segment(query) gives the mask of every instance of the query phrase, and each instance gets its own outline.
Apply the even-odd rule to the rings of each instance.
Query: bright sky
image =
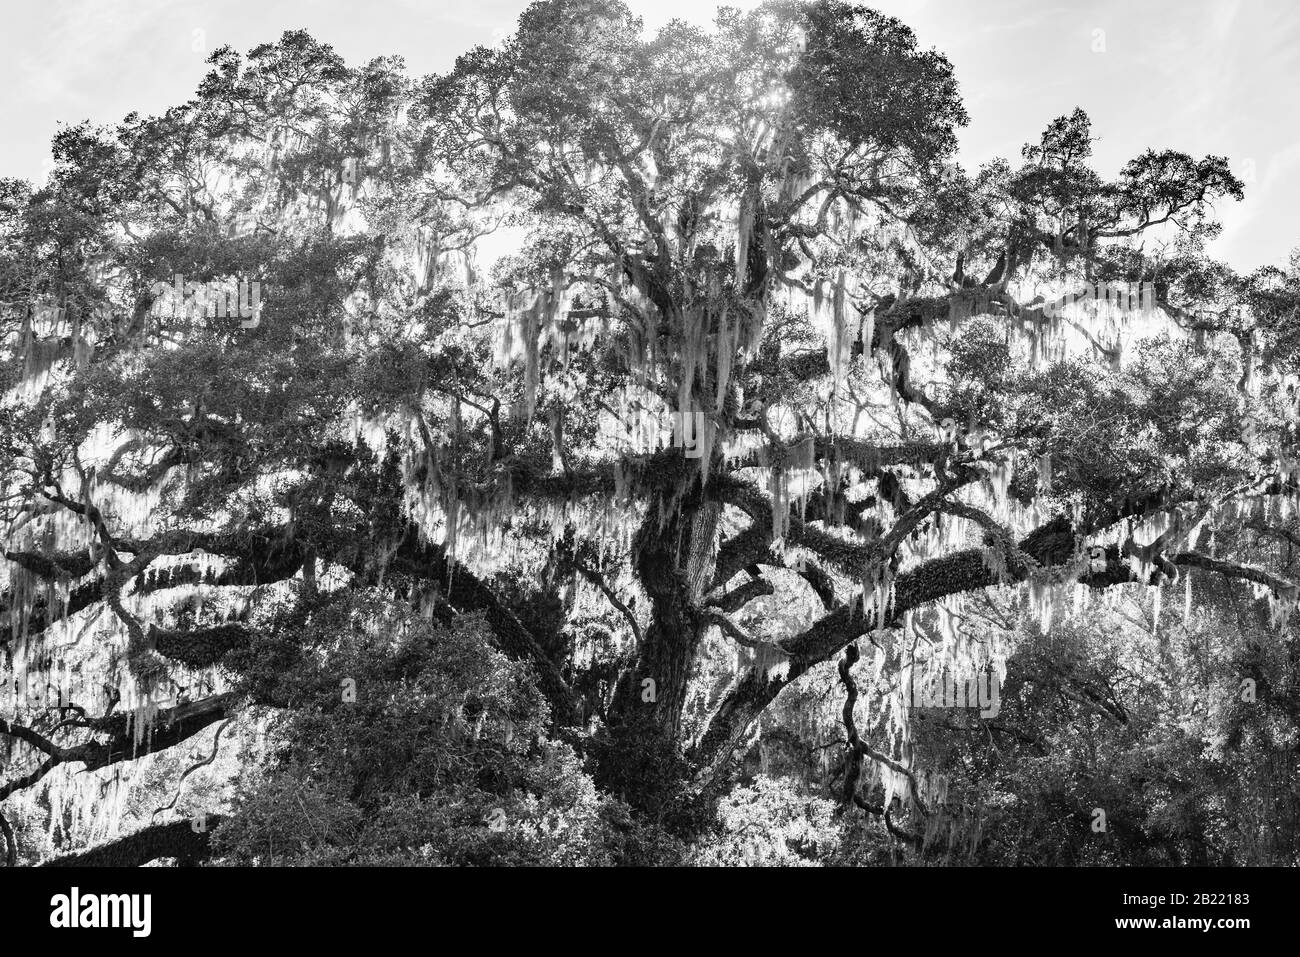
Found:
[[[1291,218],[1300,210],[1300,5],[1293,0],[923,0],[877,0],[874,6],[911,24],[923,45],[936,47],[952,60],[972,122],[962,135],[962,160],[969,169],[999,154],[1012,158],[1054,118],[1082,105],[1093,119],[1098,169],[1107,176],[1147,146],[1226,155],[1246,185],[1247,199],[1219,210],[1226,229],[1212,251],[1241,270],[1284,261],[1300,235]],[[204,56],[223,43],[245,52],[257,43],[275,41],[285,29],[305,28],[355,65],[378,55],[401,54],[414,75],[443,71],[468,47],[493,42],[512,29],[525,0],[10,0],[0,40],[0,175],[39,179],[49,164],[49,141],[59,121],[113,123],[129,112],[154,113],[189,99],[205,71]],[[712,20],[713,0],[629,0],[652,28],[673,16],[699,21]],[[732,6],[750,7],[754,0],[732,0]]]

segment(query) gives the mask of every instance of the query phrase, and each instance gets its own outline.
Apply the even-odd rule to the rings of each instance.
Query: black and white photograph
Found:
[[[493,880],[688,891],[742,878],[762,910],[860,887],[864,908],[902,879],[913,902],[953,882],[1015,897],[1068,938],[1075,913],[1115,940],[1181,940],[1179,930],[1232,949],[1267,924],[1239,875],[1294,875],[1300,850],[1300,8],[1287,0],[877,0],[376,0],[24,0],[4,4],[0,74],[0,881],[52,889],[4,915],[45,933],[90,929],[130,945],[177,919],[190,882],[205,895],[310,887],[326,912],[354,888]],[[1052,893],[1090,873],[1097,891]]]

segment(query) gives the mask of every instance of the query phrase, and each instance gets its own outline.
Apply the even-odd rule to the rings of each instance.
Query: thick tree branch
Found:
[[[174,858],[181,864],[191,864],[211,856],[211,830],[224,821],[222,815],[207,815],[205,831],[196,832],[189,820],[176,821],[148,827],[108,843],[76,853],[56,857],[41,863],[39,867],[139,867],[161,858]]]

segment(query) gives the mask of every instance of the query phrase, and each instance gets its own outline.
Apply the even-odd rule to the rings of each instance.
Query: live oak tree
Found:
[[[920,676],[1005,674],[1010,649],[959,626],[963,604],[997,592],[1048,630],[1063,595],[1189,583],[1192,569],[1256,588],[1283,631],[1298,594],[1271,542],[1294,542],[1297,268],[1240,276],[1206,256],[1216,202],[1243,195],[1225,159],[1148,149],[1108,181],[1090,167],[1091,125],[1082,110],[1056,120],[1021,156],[968,173],[953,161],[965,116],[951,66],[895,19],[832,0],[721,11],[712,30],[672,22],[653,36],[618,2],[549,0],[528,8],[512,38],[462,56],[448,74],[411,82],[395,58],[352,68],[302,32],[241,56],[219,49],[194,101],[155,118],[128,117],[114,131],[72,126],[56,138],[56,174],[40,188],[7,179],[0,190],[0,298],[5,304],[2,623],[14,772],[0,783],[3,798],[33,787],[61,765],[99,769],[174,746],[252,704],[279,710],[349,706],[336,689],[354,678],[333,636],[351,628],[410,636],[411,616],[447,628],[479,614],[501,652],[527,665],[550,713],[548,734],[583,753],[603,790],[686,834],[728,789],[760,719],[787,689],[828,671],[845,689],[836,783],[844,806],[864,808],[907,844],[946,801],[916,746],[906,691]],[[263,299],[249,315],[194,304],[212,291],[257,282]],[[866,726],[858,700],[863,656],[874,665]]]

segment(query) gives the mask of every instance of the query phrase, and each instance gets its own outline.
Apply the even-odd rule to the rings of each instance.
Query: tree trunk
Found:
[[[652,605],[649,625],[645,630],[634,665],[620,676],[609,713],[608,737],[600,759],[600,780],[635,806],[663,814],[690,772],[681,750],[681,723],[693,666],[707,622],[699,606],[705,582],[709,579],[720,507],[717,503],[700,501],[697,489],[675,514],[651,506],[634,542],[637,575]]]

